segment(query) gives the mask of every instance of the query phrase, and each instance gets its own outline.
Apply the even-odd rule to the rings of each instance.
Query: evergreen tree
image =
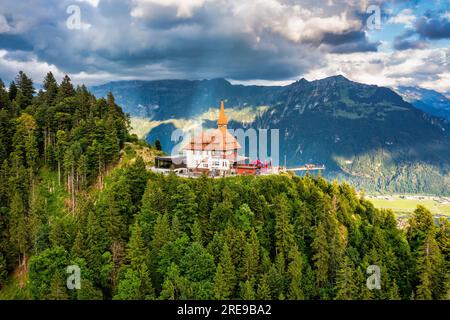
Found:
[[[257,299],[262,300],[271,300],[271,294],[269,285],[268,281],[268,277],[265,273],[260,279],[258,286],[257,293]]]
[[[51,300],[68,300],[69,297],[67,292],[66,285],[64,282],[64,277],[63,279],[62,275],[58,272],[53,275],[53,276],[51,280],[50,287],[50,294],[48,295],[48,299]]]
[[[330,253],[328,249],[328,244],[325,226],[323,223],[319,223],[316,229],[314,240],[312,244],[312,248],[314,251],[313,259],[314,263],[316,278],[317,287],[323,288],[329,285],[330,265]]]
[[[229,299],[232,293],[230,292],[229,287],[225,278],[225,275],[221,264],[219,264],[216,270],[216,273],[214,279],[214,298],[220,300],[222,300]]]
[[[248,280],[242,283],[241,281],[241,298],[244,300],[255,300],[255,294],[253,286],[252,281]]]
[[[30,106],[34,95],[35,91],[32,80],[22,71],[20,71],[16,79],[17,86],[18,90],[16,95],[15,98],[17,101],[21,110],[23,110],[29,106]]]
[[[14,101],[17,95],[17,93],[18,89],[16,84],[13,80],[10,84],[8,91],[10,101]]]
[[[275,227],[276,247],[277,253],[282,253],[286,258],[288,255],[290,250],[295,243],[294,236],[294,231],[293,226],[290,221],[290,210],[287,197],[283,194],[277,198],[276,203],[276,214],[275,219],[276,223]]]
[[[19,265],[26,263],[26,257],[28,250],[28,232],[27,228],[26,215],[23,201],[21,197],[18,193],[14,193],[11,203],[10,222],[10,228],[9,226],[11,242],[15,247],[17,251],[18,255],[18,261]]]
[[[69,97],[73,97],[75,95],[75,91],[70,78],[68,75],[65,75],[58,89],[58,91],[57,95],[58,101],[62,101],[64,99]]]
[[[5,110],[9,108],[9,106],[10,102],[8,93],[5,88],[3,81],[0,78],[0,110]]]
[[[352,262],[348,256],[344,256],[337,274],[336,287],[336,299],[341,300],[353,300],[358,299],[358,287],[354,280],[356,279],[355,272],[355,268]]]
[[[181,230],[186,232],[190,231],[190,227],[193,223],[196,216],[198,206],[196,202],[195,194],[191,189],[188,184],[184,183],[177,186],[176,193],[171,196],[171,202],[175,204],[173,212],[173,215],[178,217],[180,221]]]
[[[48,105],[52,105],[55,100],[58,93],[58,85],[52,73],[53,72],[48,72],[45,78],[43,83],[43,87],[45,91],[45,101]]]
[[[287,270],[290,280],[289,291],[287,297],[293,300],[300,300],[304,299],[304,296],[302,288],[302,257],[300,253],[296,247],[292,247],[290,254],[290,262],[288,266]]]
[[[260,245],[256,233],[254,229],[252,229],[250,235],[250,239],[246,244],[244,249],[244,253],[241,266],[241,278],[245,280],[249,280],[257,275],[259,264],[259,249]]]
[[[127,257],[130,262],[130,266],[135,270],[143,264],[147,264],[149,255],[148,250],[145,246],[144,241],[142,235],[142,231],[138,223],[135,223],[132,230],[131,235],[128,246]]]
[[[446,272],[449,272],[445,268],[445,263],[439,248],[432,233],[429,233],[427,237],[425,238],[418,257],[418,264],[419,284],[416,291],[416,299],[428,300],[435,299],[441,299],[446,298],[447,293]]]
[[[141,289],[141,283],[138,272],[130,268],[128,268],[125,273],[124,279],[120,282],[118,288],[117,293],[114,297],[115,300],[137,300],[145,298],[141,296],[140,287]]]
[[[233,297],[234,291],[236,284],[236,278],[235,267],[231,258],[231,255],[227,244],[225,242],[218,267],[216,272],[214,292],[217,299],[227,299]]]

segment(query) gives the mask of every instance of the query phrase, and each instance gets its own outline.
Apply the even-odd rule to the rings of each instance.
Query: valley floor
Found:
[[[377,208],[384,209],[391,209],[397,214],[410,214],[416,209],[417,205],[422,205],[429,209],[434,216],[440,217],[445,216],[450,218],[450,197],[444,197],[420,195],[376,195],[366,195],[366,198],[370,200]]]

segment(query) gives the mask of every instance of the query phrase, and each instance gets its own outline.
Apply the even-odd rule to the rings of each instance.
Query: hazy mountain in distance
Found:
[[[402,96],[407,102],[409,102],[417,108],[431,115],[438,117],[443,118],[450,121],[450,100],[447,96],[436,91],[417,87],[409,87],[403,86],[396,88],[396,92]]]

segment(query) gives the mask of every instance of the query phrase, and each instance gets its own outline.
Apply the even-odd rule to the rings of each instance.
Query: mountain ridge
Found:
[[[220,98],[226,99],[226,109],[240,109],[248,107],[268,106],[266,111],[257,115],[252,123],[244,123],[238,119],[230,122],[230,128],[275,128],[280,130],[280,159],[286,155],[288,167],[312,162],[326,164],[328,177],[349,180],[358,187],[380,192],[415,192],[449,194],[449,175],[450,143],[448,123],[415,107],[390,88],[358,83],[339,75],[313,81],[302,79],[285,86],[254,86],[234,85],[225,79],[203,80],[169,80],[142,82],[140,88],[129,86],[124,90],[114,85],[92,88],[95,95],[105,95],[107,89],[113,92],[119,104],[133,116],[159,121],[170,119],[192,119],[218,105]],[[147,136],[148,141],[161,140],[166,151],[170,151],[173,145],[169,134],[177,127],[173,124],[164,123],[154,128]],[[216,126],[214,121],[203,121],[206,127]]]
[[[433,116],[443,118],[450,122],[450,98],[444,94],[433,90],[418,87],[408,86],[400,86],[394,90],[400,95],[407,101],[417,108]]]

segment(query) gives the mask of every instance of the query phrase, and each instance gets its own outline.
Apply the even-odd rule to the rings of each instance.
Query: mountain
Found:
[[[409,102],[417,108],[431,115],[445,119],[450,122],[450,99],[446,96],[436,91],[417,87],[400,86],[396,90],[397,93],[402,96],[404,100]]]
[[[116,100],[133,117],[148,118],[151,130],[147,136],[148,141],[161,140],[165,150],[170,151],[174,143],[170,141],[170,133],[187,119],[200,119],[208,126],[215,126],[214,121],[204,116],[212,107],[217,108],[220,97],[226,99],[227,113],[237,113],[245,109],[254,110],[250,121],[243,121],[239,116],[231,117],[230,128],[264,128],[280,130],[280,158],[283,163],[285,156],[288,167],[310,163],[326,164],[327,168],[324,174],[328,177],[349,180],[358,188],[364,188],[369,191],[390,192],[411,192],[449,194],[450,176],[449,172],[450,146],[449,126],[447,122],[423,112],[402,99],[400,95],[387,88],[353,82],[340,75],[314,81],[300,80],[287,86],[251,86],[233,85],[223,79],[191,81],[183,80],[141,81],[125,81],[109,83],[92,89],[94,95],[105,96],[109,90],[116,96]]]
[[[185,80],[130,81],[122,81],[112,82],[99,86],[91,88],[96,96],[104,96],[111,91],[115,96],[116,100],[122,107],[124,111],[134,116],[146,117],[155,120],[164,120],[174,118],[190,118],[208,110],[209,107],[217,106],[219,97],[226,97],[228,105],[242,107],[246,105],[257,105],[262,104],[274,94],[282,89],[282,87],[233,85],[224,79],[214,79],[210,80],[197,80],[193,81]]]

